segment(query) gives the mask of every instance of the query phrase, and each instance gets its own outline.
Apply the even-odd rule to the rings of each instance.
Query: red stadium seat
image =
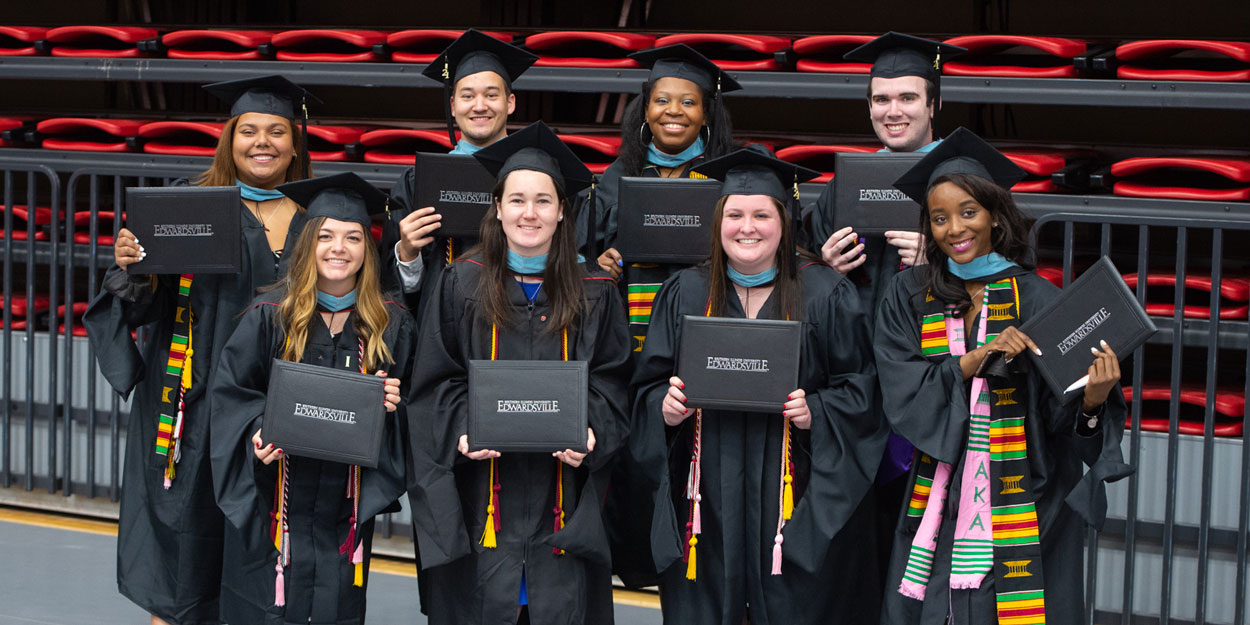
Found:
[[[524,46],[541,57],[534,65],[540,66],[607,68],[635,68],[640,66],[633,60],[626,57],[630,53],[654,47],[655,40],[653,36],[634,33],[584,31],[560,31],[535,34],[526,38]]]
[[[654,42],[655,47],[679,44],[685,44],[698,51],[711,60],[722,69],[728,71],[759,71],[778,70],[782,68],[775,60],[774,53],[789,48],[791,41],[788,37],[756,35],[703,33],[686,33],[664,36]]]
[[[89,306],[89,302],[75,302],[72,306],[71,310],[72,318],[71,323],[72,329],[71,336],[86,337],[88,332],[82,322],[82,316],[87,310]],[[66,306],[62,304],[58,306],[56,314],[58,323],[58,330],[63,336],[65,333],[65,326],[63,322]]]
[[[412,29],[391,33],[386,40],[386,44],[393,49],[391,56],[392,62],[427,64],[433,62],[445,48],[466,31],[459,30],[430,29]],[[484,33],[507,43],[512,43],[513,36],[507,33],[484,31]]]
[[[943,72],[948,75],[1044,78],[1061,78],[1078,76],[1072,58],[1086,51],[1086,43],[1078,40],[1053,37],[1038,37],[1011,35],[972,35],[952,38],[944,43],[967,48],[965,52],[943,66]]]
[[[358,139],[365,149],[364,156],[365,162],[387,164],[413,165],[414,155],[417,151],[424,152],[445,153],[453,147],[445,130],[419,129],[388,129],[369,130]]]
[[[1126,79],[1192,81],[1250,81],[1250,42],[1209,41],[1201,40],[1150,40],[1126,43],[1116,48],[1115,55],[1123,63],[1117,70],[1117,76]]]
[[[838,153],[867,153],[876,152],[881,149],[880,144],[851,144],[817,145],[808,144],[790,146],[776,151],[777,158],[785,161],[802,165],[821,172],[821,176],[810,182],[817,183],[826,183],[834,178],[834,155]]]
[[[11,207],[11,212],[13,216],[13,230],[7,234],[3,227],[3,215],[0,215],[0,239],[9,238],[13,240],[28,240],[29,234],[26,227],[31,224],[29,208],[23,205],[16,205]],[[49,235],[45,228],[52,222],[52,209],[38,206],[35,210],[34,227],[34,241],[45,241],[49,239]]]
[[[15,117],[0,117],[0,133],[12,129],[20,128],[26,123],[24,119]],[[0,137],[0,147],[12,146],[18,144],[18,142],[9,142]]]
[[[48,311],[50,304],[49,296],[45,294],[36,294],[33,300],[28,303],[27,299],[23,294],[14,293],[12,298],[7,303],[1,294],[0,297],[0,312],[7,307],[13,319],[10,328],[14,330],[24,330],[27,326],[27,322],[36,316]],[[0,326],[4,318],[0,315]]]
[[[37,27],[5,26],[0,26],[0,56],[32,56],[40,54],[34,44],[45,37],[46,29]]]
[[[48,30],[45,36],[46,40],[54,44],[51,50],[52,56],[73,57],[93,57],[130,58],[143,56],[137,46],[140,41],[156,38],[159,32],[153,28],[105,26],[66,26]]]
[[[97,244],[101,246],[110,246],[114,244],[114,226],[115,212],[110,210],[98,210],[97,215]],[[90,211],[81,211],[74,213],[73,222],[75,227],[74,240],[76,244],[89,245],[91,241],[89,228],[91,219]],[[123,213],[123,222],[125,218]]]
[[[264,58],[259,49],[262,45],[270,43],[274,33],[269,31],[237,30],[179,30],[162,35],[161,41],[168,49],[167,54],[168,58],[183,59],[235,60],[256,60]]]
[[[371,127],[352,126],[308,125],[310,159],[314,161],[331,161],[338,162],[354,160],[349,151],[355,152],[354,145],[359,142],[362,135],[369,131]]]
[[[1250,280],[1240,277],[1232,277],[1224,276],[1220,286],[1221,303],[1220,318],[1245,320],[1250,309]],[[1148,289],[1146,309],[1151,316],[1172,317],[1175,311],[1175,306],[1172,298],[1177,279],[1174,274],[1166,272],[1149,272],[1146,279]],[[1183,315],[1187,318],[1209,319],[1211,315],[1210,302],[1210,294],[1213,287],[1210,275],[1186,275],[1184,285],[1186,290],[1197,292],[1197,295],[1186,295]],[[1138,282],[1138,274],[1132,273],[1123,276],[1130,289],[1136,289]],[[1151,291],[1148,287],[1165,287]]]
[[[1118,180],[1114,183],[1113,192],[1122,196],[1218,201],[1250,201],[1250,159],[1221,157],[1150,157],[1128,159],[1112,164],[1111,174],[1117,178],[1134,177],[1129,180]]]
[[[1046,193],[1057,192],[1061,189],[1051,182],[1051,174],[1065,167],[1069,159],[1081,157],[1090,157],[1092,153],[1084,151],[1043,148],[1004,148],[1003,153],[1031,176],[1012,186],[1012,192],[1025,193]]]
[[[140,128],[148,122],[136,120],[102,119],[88,118],[54,118],[39,122],[36,127],[37,131],[45,137],[42,142],[42,147],[46,149],[80,151],[107,152],[124,152],[131,151],[131,147],[126,143],[126,138],[136,136]]]
[[[559,134],[559,138],[569,146],[573,151],[594,174],[602,174],[615,159],[619,151],[621,140],[620,135],[595,135]]]
[[[1169,402],[1172,396],[1169,383],[1144,383],[1141,394],[1142,410],[1141,428],[1146,431],[1169,432]],[[1214,431],[1216,436],[1241,436],[1243,432],[1244,397],[1238,388],[1217,389],[1214,401],[1216,416]],[[1179,400],[1182,404],[1198,409],[1204,409],[1207,404],[1207,396],[1204,386],[1186,385],[1181,388]],[[1200,410],[1183,411],[1178,426],[1179,433],[1191,435],[1204,435],[1204,427]],[[1132,402],[1135,390],[1130,386],[1123,387],[1126,402]],[[1126,428],[1131,426],[1131,420],[1126,423]]]
[[[387,41],[387,33],[373,30],[351,30],[312,29],[288,31],[275,34],[272,38],[273,45],[277,47],[276,59],[282,61],[327,62],[366,62],[379,60],[373,50],[373,45]]]
[[[795,40],[792,50],[800,57],[796,64],[796,70],[804,72],[837,73],[866,74],[870,72],[871,64],[843,60],[844,54],[874,39],[872,35],[818,35]]]
[[[213,156],[220,136],[224,127],[224,123],[212,122],[165,121],[159,121],[146,124],[139,128],[137,136],[143,139],[142,148],[145,153],[191,156]]]

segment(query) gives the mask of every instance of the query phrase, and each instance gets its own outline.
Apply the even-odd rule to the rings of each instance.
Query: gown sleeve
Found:
[[[404,493],[406,484],[406,426],[407,406],[401,402],[394,412],[386,413],[385,427],[378,465],[375,469],[366,469],[362,472],[361,487],[361,507],[360,518],[366,519],[387,510]],[[395,361],[385,368],[388,377],[398,378],[401,382],[399,395],[407,398],[411,388],[411,376],[415,353],[415,321],[407,311],[397,306],[388,306],[388,312],[392,317],[384,337]]]
[[[912,304],[914,269],[895,275],[878,307],[874,349],[882,394],[884,414],[893,430],[904,437],[922,452],[943,462],[954,465],[963,453],[970,410],[962,372],[957,358],[950,358],[934,363],[925,358],[921,350],[920,319]]]
[[[651,493],[653,509],[650,531],[650,547],[656,571],[662,571],[682,556],[682,538],[677,525],[677,516],[670,497],[669,438],[661,407],[676,366],[676,350],[680,340],[681,271],[665,282],[655,298],[646,341],[637,362],[633,379],[634,399],[629,447],[629,461],[636,470],[629,475],[640,484],[639,492]]]
[[[132,276],[114,264],[105,274],[101,290],[84,314],[83,321],[103,374],[113,388],[125,398],[143,377],[144,365],[142,357],[131,335],[132,330],[165,317],[172,317],[172,305],[166,289],[154,289],[148,276]]]
[[[816,573],[824,563],[828,545],[857,508],[872,484],[884,450],[889,429],[874,406],[877,378],[868,337],[868,329],[855,289],[849,281],[838,277],[824,305],[807,308],[818,315],[813,321],[819,326],[816,345],[825,375],[816,388],[805,388],[807,403],[812,415],[809,484],[784,531],[787,558],[809,572]]]
[[[264,411],[276,333],[271,317],[273,306],[258,303],[247,310],[221,353],[210,395],[211,424],[210,445],[214,490],[218,504],[227,519],[246,536],[259,536],[264,530],[250,526],[264,517],[256,507],[265,505],[259,481],[272,468],[259,463],[254,454],[251,438],[260,425]],[[272,476],[268,476],[267,483],[272,483]]]
[[[830,179],[815,202],[811,206],[806,222],[810,240],[811,249],[818,252],[833,232],[833,223],[834,217],[833,198],[835,194],[835,181]]]
[[[411,459],[409,480],[409,491],[415,535],[423,569],[448,563],[469,554],[471,547],[453,471],[459,455],[457,448],[459,435],[464,432],[467,409],[467,380],[466,359],[457,341],[459,322],[463,308],[455,298],[457,275],[454,265],[443,272],[439,283],[430,296],[419,329],[417,348],[419,366],[414,368],[408,406]]]

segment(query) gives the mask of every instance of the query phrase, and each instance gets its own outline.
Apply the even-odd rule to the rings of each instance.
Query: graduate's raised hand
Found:
[[[811,414],[805,398],[805,391],[802,389],[797,389],[787,397],[788,401],[783,404],[783,410],[782,415],[790,419],[793,424],[800,429],[808,431],[811,427]]]
[[[119,268],[124,269],[130,265],[140,261],[146,256],[145,250],[139,243],[133,232],[126,228],[121,228],[115,240],[114,249],[115,263]]]
[[[466,457],[472,460],[483,460],[491,458],[497,458],[501,456],[500,452],[492,450],[481,450],[470,452],[468,446],[467,435],[463,434],[459,437],[458,446],[458,451]]]
[[[600,267],[612,275],[613,279],[619,279],[623,272],[623,259],[619,252],[614,248],[610,248],[601,254],[597,260]]]
[[[402,219],[399,223],[400,238],[398,242],[398,251],[397,255],[400,261],[407,262],[414,260],[423,248],[433,242],[433,232],[441,226],[441,215],[436,213],[434,207],[428,206],[414,211]]]
[[[908,266],[914,266],[926,263],[923,250],[924,242],[922,234],[908,231],[886,231],[884,235],[888,244],[896,247],[903,263]]]
[[[1106,400],[1111,390],[1122,378],[1117,355],[1105,341],[1100,341],[1101,351],[1096,348],[1090,347],[1095,359],[1088,370],[1088,381],[1084,390],[1083,409],[1086,414],[1091,414],[1098,410]]]
[[[863,264],[867,257],[863,254],[865,247],[863,243],[857,243],[858,236],[851,227],[847,226],[833,233],[821,247],[822,260],[840,273],[844,275]]]
[[[268,465],[274,461],[284,457],[284,452],[280,449],[275,449],[274,445],[271,443],[262,447],[263,441],[261,437],[261,429],[259,429],[253,434],[252,441],[255,455],[263,464]]]
[[[588,433],[587,452],[583,453],[574,451],[569,449],[559,452],[555,452],[551,455],[559,460],[575,468],[579,467],[587,455],[594,450],[596,439],[592,428],[588,428]]]
[[[385,370],[378,370],[375,374],[379,377],[384,378],[384,405],[388,412],[394,412],[398,406],[402,401],[400,394],[400,380],[397,378],[389,378]]]
[[[686,397],[682,391],[684,384],[678,377],[674,376],[670,378],[670,386],[662,403],[662,412],[666,425],[675,426],[680,424],[694,412],[685,406]]]

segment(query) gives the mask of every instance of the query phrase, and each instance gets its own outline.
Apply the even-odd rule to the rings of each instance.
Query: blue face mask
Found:
[[[353,290],[343,296],[334,296],[318,290],[317,301],[319,306],[331,312],[338,312],[351,307],[355,305],[357,292],[354,288]]]
[[[688,162],[702,155],[705,150],[705,145],[701,134],[695,142],[679,153],[674,155],[665,153],[657,148],[653,142],[648,144],[648,161],[653,164],[664,167],[676,167]]]
[[[282,198],[285,195],[279,191],[262,189],[248,185],[236,179],[236,185],[240,188],[242,198],[254,201],[263,201]]]
[[[1013,267],[1018,267],[1017,264],[1008,260],[1000,254],[992,252],[991,253],[978,257],[964,264],[960,264],[947,257],[947,266],[951,273],[964,280],[975,280],[996,274]]]
[[[450,152],[450,154],[472,155],[484,148],[473,144],[462,138],[457,143],[455,147]]]
[[[778,273],[775,266],[757,274],[750,275],[739,272],[731,266],[727,267],[729,277],[734,283],[747,288],[761,286],[770,283],[774,281]]]

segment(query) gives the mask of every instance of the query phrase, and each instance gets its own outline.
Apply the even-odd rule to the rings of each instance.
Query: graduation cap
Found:
[[[811,169],[778,159],[764,146],[753,144],[723,156],[704,162],[694,168],[695,172],[723,181],[722,195],[767,195],[785,204],[791,199],[797,199],[797,185],[817,177],[821,174]]]
[[[300,157],[306,172],[309,164],[307,124],[308,113],[306,104],[308,100],[318,103],[322,102],[306,90],[283,76],[277,75],[269,75],[259,77],[214,83],[202,86],[205,90],[231,105],[230,117],[236,117],[245,113],[258,113],[276,115],[292,120],[300,119],[302,135],[302,145]]]
[[[722,70],[714,63],[686,44],[676,44],[632,53],[628,57],[651,69],[648,81],[652,82],[665,77],[681,78],[695,83],[705,91],[717,95],[742,89],[741,85]]]
[[[926,206],[927,193],[936,179],[944,175],[955,174],[966,174],[978,176],[1008,190],[1027,175],[1026,171],[970,130],[960,127],[940,143],[892,184],[922,206]]]
[[[278,190],[306,209],[307,218],[324,217],[361,224],[368,231],[371,224],[370,215],[381,213],[386,209],[388,197],[356,174],[348,172],[278,185]]]
[[[592,184],[593,174],[572,151],[544,122],[538,121],[480,150],[473,155],[484,167],[499,179],[516,170],[530,170],[542,172],[551,176],[557,187],[564,191],[566,197],[570,197]]]
[[[490,71],[499,75],[510,90],[513,81],[528,69],[539,57],[520,48],[474,29],[469,29],[454,41],[432,62],[423,71],[423,75],[443,83],[446,96],[444,100],[447,125],[452,144],[456,143],[450,105],[453,87],[461,78],[484,71]]]
[[[941,64],[953,57],[967,50],[964,48],[914,36],[891,31],[850,51],[844,55],[844,59],[859,62],[872,63],[870,77],[893,78],[905,76],[917,76],[931,80],[935,83],[939,82]]]

